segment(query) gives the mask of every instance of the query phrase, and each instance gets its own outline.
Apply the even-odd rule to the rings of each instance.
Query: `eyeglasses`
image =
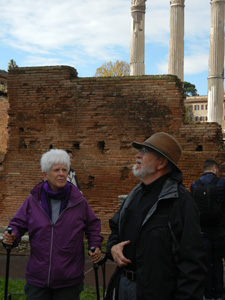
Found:
[[[139,154],[140,152],[143,156],[147,154],[148,152],[148,150],[144,147],[143,147],[139,150]]]

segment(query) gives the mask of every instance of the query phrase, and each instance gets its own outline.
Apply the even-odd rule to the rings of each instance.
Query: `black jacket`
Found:
[[[156,203],[151,207],[142,223],[140,234],[136,246],[137,286],[137,300],[202,300],[206,273],[206,258],[200,235],[199,221],[197,208],[190,194],[181,183],[182,177],[182,173],[172,173],[170,177],[166,180]],[[126,209],[133,200],[134,202],[141,188],[141,183],[132,190],[119,210],[110,221],[111,234],[108,241],[107,252],[110,253],[111,247],[115,244],[121,242],[120,233],[124,230],[121,227],[121,220],[126,212]]]

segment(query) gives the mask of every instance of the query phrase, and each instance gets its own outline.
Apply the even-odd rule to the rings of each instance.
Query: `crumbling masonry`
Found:
[[[74,166],[84,195],[97,215],[102,221],[102,234],[107,236],[109,232],[108,221],[120,205],[118,195],[127,194],[138,181],[132,174],[132,165],[134,164],[136,151],[131,146],[132,141],[142,141],[155,132],[164,131],[174,135],[182,145],[183,155],[179,165],[184,174],[184,183],[188,189],[192,181],[199,177],[202,171],[202,164],[205,158],[214,158],[220,163],[225,159],[221,128],[217,123],[184,124],[184,95],[181,82],[177,77],[172,75],[158,76],[132,76],[116,78],[79,78],[75,69],[65,66],[52,67],[20,68],[8,72],[8,94],[10,107],[9,114],[9,133],[8,148],[6,154],[0,152],[0,227],[4,227],[27,196],[32,187],[42,180],[42,175],[40,169],[40,156],[51,148],[73,149],[75,159]]]

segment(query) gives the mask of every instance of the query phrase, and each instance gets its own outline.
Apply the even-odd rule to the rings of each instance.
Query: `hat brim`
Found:
[[[182,172],[178,166],[169,158],[165,152],[159,149],[153,145],[149,143],[145,142],[141,143],[136,142],[132,142],[132,146],[137,149],[139,150],[140,149],[143,147],[149,148],[154,150],[155,151],[159,153],[170,161],[171,164],[172,162],[173,167],[175,167],[178,171]]]

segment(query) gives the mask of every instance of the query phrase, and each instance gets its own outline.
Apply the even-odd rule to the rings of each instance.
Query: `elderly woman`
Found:
[[[6,230],[3,236],[3,243],[7,245],[17,246],[23,236],[28,230],[31,250],[30,255],[26,269],[26,279],[25,292],[28,300],[76,300],[80,299],[79,294],[83,290],[84,264],[85,263],[83,237],[84,231],[87,238],[89,248],[95,247],[95,252],[88,251],[94,263],[98,262],[102,256],[100,251],[102,238],[100,234],[100,220],[96,217],[82,194],[77,187],[67,181],[67,177],[70,166],[70,158],[66,151],[57,149],[53,149],[42,155],[41,162],[41,167],[44,177],[44,181],[35,186],[28,197],[24,202],[11,220],[9,225],[12,229],[11,236]]]

